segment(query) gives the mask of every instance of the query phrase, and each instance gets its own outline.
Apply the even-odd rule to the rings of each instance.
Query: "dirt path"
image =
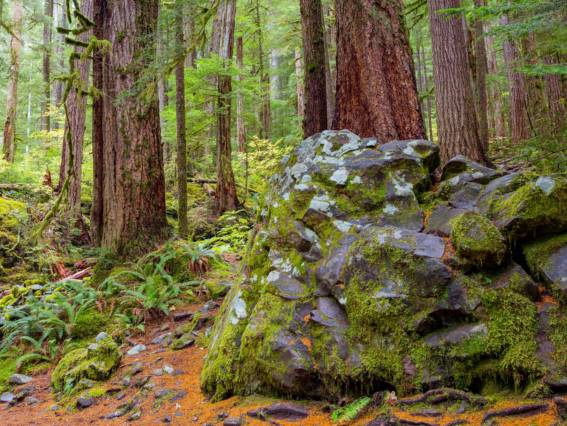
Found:
[[[103,385],[109,394],[96,399],[94,405],[81,411],[63,407],[63,403],[55,400],[49,386],[49,373],[34,377],[33,383],[36,391],[32,394],[41,401],[33,405],[22,403],[13,407],[1,407],[0,412],[0,426],[49,425],[121,425],[125,424],[150,425],[164,424],[181,425],[223,425],[223,415],[245,418],[245,425],[267,426],[269,422],[253,419],[245,414],[251,410],[267,406],[279,400],[260,397],[240,398],[236,397],[217,403],[210,403],[200,390],[199,379],[206,350],[195,346],[179,351],[164,349],[159,345],[151,343],[145,351],[135,356],[125,356],[122,365],[110,381]],[[445,415],[435,418],[413,416],[396,408],[393,413],[400,418],[443,426],[460,419],[467,421],[469,425],[480,425],[486,410],[458,415]],[[311,402],[298,402],[310,412],[307,418],[293,422],[278,420],[276,424],[282,425],[319,426],[333,425],[325,403]],[[555,424],[556,416],[552,402],[547,400],[549,407],[548,412],[523,418],[517,417],[497,420],[498,426],[549,426]],[[132,423],[128,419],[133,411],[113,420],[100,418],[117,410],[119,406],[134,398],[140,398],[141,417]],[[139,361],[144,369],[132,378],[132,384],[125,388],[117,385],[132,365]],[[349,424],[359,426],[367,425],[378,414],[370,412],[362,418]],[[522,401],[504,401],[490,407],[490,410],[518,405]],[[154,375],[155,370],[169,365],[176,371],[172,374]],[[146,389],[136,388],[136,382],[151,375]],[[160,399],[157,395],[168,391],[177,397]],[[153,331],[155,336],[159,331],[157,325]],[[143,343],[141,338],[134,343]]]

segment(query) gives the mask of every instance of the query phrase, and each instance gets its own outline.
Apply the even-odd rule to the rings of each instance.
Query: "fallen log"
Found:
[[[485,414],[482,421],[482,424],[493,418],[497,417],[520,416],[518,415],[530,416],[539,414],[547,411],[549,408],[547,404],[528,404],[514,407],[490,411]]]
[[[62,283],[71,280],[79,280],[87,276],[91,273],[91,269],[89,266],[88,268],[81,270],[63,278],[55,282],[58,283]]]

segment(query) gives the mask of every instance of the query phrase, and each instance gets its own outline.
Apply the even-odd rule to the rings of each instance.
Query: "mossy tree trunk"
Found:
[[[49,112],[51,108],[51,48],[53,16],[54,7],[53,0],[44,0],[44,15],[43,38],[43,51],[42,66],[44,90],[41,105],[41,129],[45,131],[50,131],[50,119]]]
[[[327,115],[327,100],[325,38],[321,0],[301,0],[300,4],[303,40],[303,47],[305,66],[304,82],[305,88],[305,105],[303,123],[303,129],[304,137],[307,138],[328,128]]]
[[[237,132],[238,152],[245,153],[247,149],[246,142],[246,130],[244,116],[244,96],[240,87],[237,94]],[[239,71],[238,78],[239,83],[242,83],[243,79],[244,65],[243,38],[238,36],[237,43],[237,66]]]
[[[335,111],[333,129],[348,129],[363,137],[376,137],[382,142],[398,139],[424,138],[425,134],[414,74],[413,63],[408,35],[405,27],[403,13],[403,2],[399,0],[336,0],[337,36],[337,81]]]
[[[475,100],[464,26],[461,16],[446,16],[441,11],[448,8],[456,8],[461,6],[460,0],[430,0],[428,3],[433,56],[438,135],[442,161],[446,162],[457,155],[463,155],[473,160],[483,163],[487,162],[486,152],[479,136],[477,117],[475,107]]]
[[[9,78],[7,91],[6,104],[6,118],[3,135],[3,156],[6,161],[10,162],[14,161],[16,138],[17,105],[18,95],[18,87],[20,64],[21,36],[22,18],[22,5],[21,0],[14,0],[12,3],[12,34],[10,44]]]
[[[111,46],[102,63],[102,105],[97,106],[102,109],[102,125],[103,130],[97,145],[102,145],[102,150],[95,152],[95,167],[103,177],[95,183],[94,198],[101,200],[99,216],[102,222],[96,225],[101,245],[124,253],[150,249],[153,243],[161,241],[165,235],[166,220],[165,211],[165,189],[157,91],[157,79],[151,68],[154,61],[158,11],[158,0],[96,0],[102,14],[102,36],[109,41]],[[99,83],[100,75],[94,81]]]

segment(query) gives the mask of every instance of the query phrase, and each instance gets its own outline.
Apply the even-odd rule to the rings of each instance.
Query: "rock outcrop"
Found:
[[[400,394],[446,386],[472,390],[495,384],[517,388],[552,378],[555,384],[566,378],[567,340],[563,305],[552,305],[543,317],[537,310],[541,284],[552,294],[564,294],[567,239],[547,236],[567,231],[567,178],[559,176],[543,177],[503,173],[458,156],[443,167],[441,182],[433,186],[432,172],[439,166],[438,146],[423,140],[395,141],[380,146],[376,140],[360,138],[347,131],[325,132],[305,140],[285,161],[282,172],[274,177],[244,262],[245,278],[230,290],[212,333],[209,351],[202,375],[202,389],[217,399],[234,394],[266,393],[290,396],[336,399],[346,394],[368,394],[380,389],[394,389]]]

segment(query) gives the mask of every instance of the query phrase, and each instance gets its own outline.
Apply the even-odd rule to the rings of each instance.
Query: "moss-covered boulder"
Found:
[[[70,392],[79,383],[81,379],[87,379],[95,381],[100,381],[107,380],[118,367],[121,359],[121,353],[116,343],[110,337],[106,337],[96,342],[91,344],[86,348],[75,349],[64,356],[59,362],[53,372],[51,378],[51,382],[53,389],[57,392]]]
[[[284,161],[281,172],[274,176],[270,191],[264,196],[262,209],[244,260],[244,279],[231,288],[214,326],[201,380],[203,390],[217,400],[233,394],[259,393],[335,399],[348,395],[370,394],[379,389],[395,389],[400,394],[442,386],[453,386],[476,391],[493,381],[517,389],[549,376],[564,377],[558,362],[548,363],[539,354],[548,341],[558,341],[557,326],[550,326],[545,339],[539,339],[542,320],[535,305],[540,296],[536,281],[520,265],[526,264],[507,228],[495,221],[500,204],[537,177],[514,177],[511,184],[504,173],[458,157],[445,167],[441,184],[433,186],[432,174],[439,162],[438,147],[426,141],[396,141],[380,146],[374,139],[362,139],[347,131],[327,131],[307,139]],[[554,359],[562,359],[561,345],[555,344],[548,355]],[[431,221],[433,213],[442,206],[446,209]]]
[[[470,212],[466,212],[452,219],[451,240],[456,250],[457,255],[465,262],[474,266],[479,269],[486,267],[498,266],[502,264],[506,257],[508,248],[504,237],[492,222],[485,217],[475,213]]]
[[[565,298],[567,298],[567,234],[563,234],[555,236],[546,237],[525,245],[523,249],[527,263],[531,271],[554,290]]]

